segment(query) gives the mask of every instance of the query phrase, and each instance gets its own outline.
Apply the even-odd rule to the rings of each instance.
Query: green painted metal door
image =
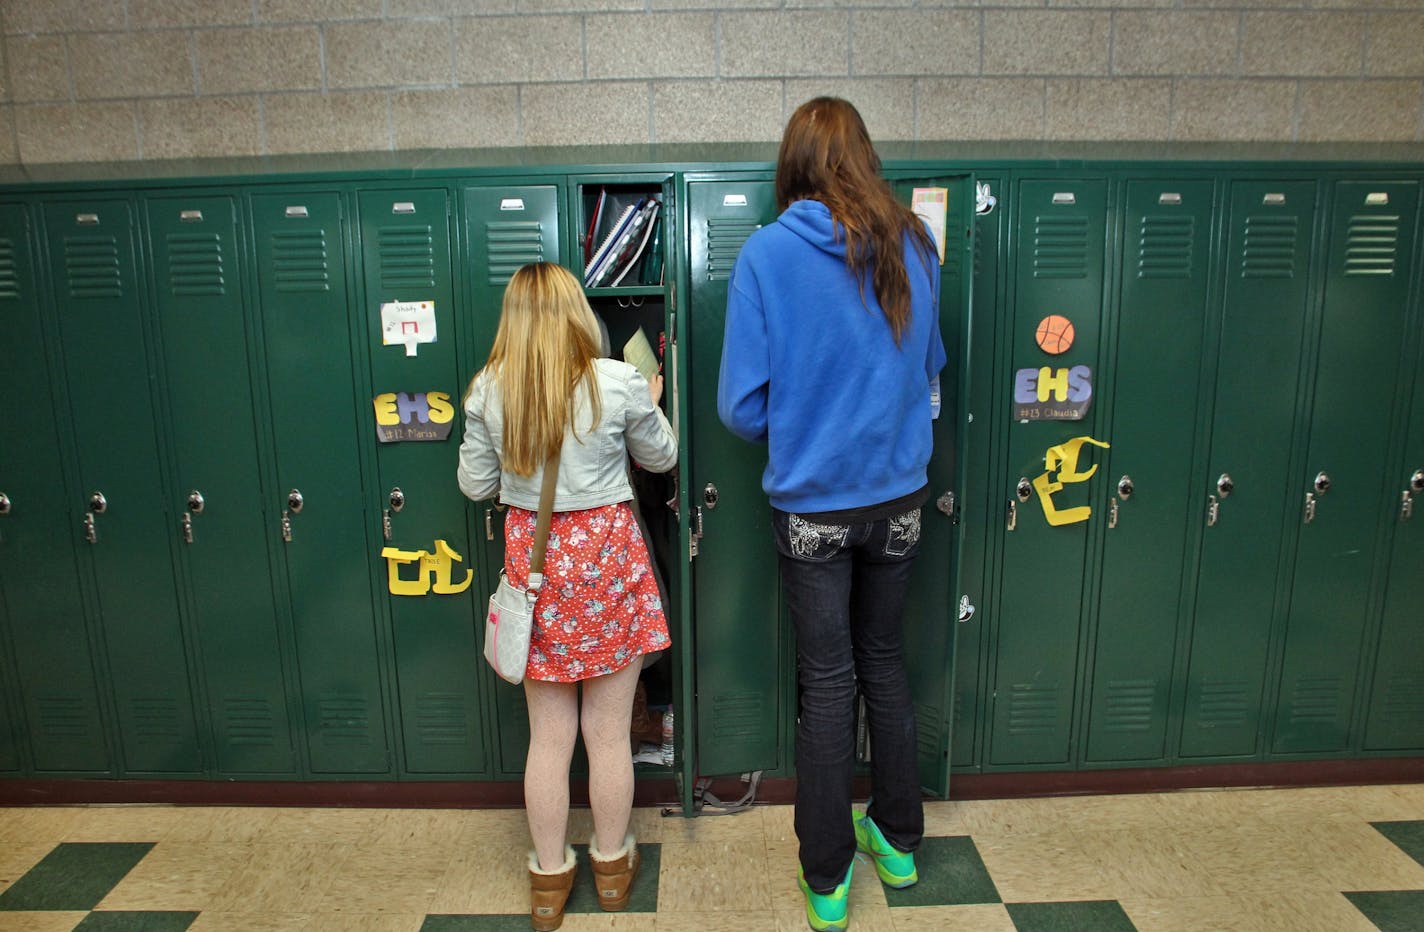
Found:
[[[248,320],[245,309],[237,204],[231,195],[152,197],[145,203],[153,267],[151,285],[160,332],[171,438],[176,460],[175,482],[167,489],[169,510],[180,516],[181,556],[215,750],[215,772],[221,776],[296,774],[297,763],[284,675],[278,615],[267,542],[273,512],[264,496],[255,413]]]
[[[1387,554],[1387,576],[1382,615],[1363,742],[1366,751],[1424,751],[1424,610],[1424,573],[1419,572],[1424,563],[1424,373],[1424,353],[1419,354],[1413,368],[1414,396],[1408,415],[1403,458],[1388,477],[1386,486],[1392,497],[1392,542]]]
[[[47,340],[49,321],[41,309],[32,246],[32,220],[27,204],[0,203],[0,315],[6,339],[0,341],[0,397],[6,398],[12,435],[25,441],[0,443],[0,610],[8,635],[5,643],[20,701],[13,711],[27,739],[24,755],[36,774],[112,774],[117,767],[110,756],[83,603],[78,586],[75,549],[81,510],[69,489],[56,424],[63,397],[52,388]]]
[[[1316,190],[1314,182],[1239,180],[1230,186],[1225,275],[1206,488],[1196,494],[1206,525],[1201,542],[1193,629],[1187,669],[1180,756],[1252,756],[1260,751],[1259,731],[1277,606],[1282,536],[1286,519],[1297,515],[1300,498],[1289,465],[1298,406],[1302,343],[1306,326]]]
[[[1188,179],[1150,180],[1126,181],[1115,349],[1106,379],[1113,407],[1098,501],[1107,509],[1088,702],[1086,762],[1164,761],[1189,513],[1195,516],[1192,472],[1200,357],[1207,316],[1212,253],[1213,181]]]
[[[104,652],[116,713],[123,774],[197,774],[202,768],[185,633],[180,618],[173,549],[178,545],[178,513],[164,487],[153,387],[149,337],[137,272],[134,211],[126,200],[50,202],[45,207],[45,226],[69,402],[66,413],[77,445],[76,470],[85,500],[88,533],[72,524],[94,578],[97,613],[102,623]]]
[[[781,615],[777,558],[771,528],[771,510],[760,482],[767,455],[764,446],[744,442],[723,428],[717,413],[716,398],[729,280],[737,255],[750,234],[777,217],[772,181],[751,178],[688,182],[688,234],[691,260],[687,358],[687,416],[691,466],[689,481],[695,548],[691,576],[694,641],[692,649],[696,695],[696,769],[706,775],[777,769],[790,763],[781,758],[783,724],[789,717],[785,703],[794,666],[789,627]]]
[[[369,535],[362,481],[363,447],[372,442],[357,414],[371,402],[358,393],[347,272],[347,239],[341,195],[329,189],[254,194],[251,200],[271,423],[276,465],[268,533],[275,536],[283,563],[300,679],[308,767],[313,774],[387,774],[392,771],[374,607],[379,591],[372,576],[380,534]]]
[[[1085,442],[1078,451],[1075,470],[1069,461],[1048,465],[1049,450],[1082,435],[1102,440],[1096,433],[1096,404],[1079,420],[1043,419],[1051,402],[1081,404],[1084,391],[1082,366],[1096,373],[1104,280],[1107,186],[1103,179],[1069,178],[1021,180],[1010,203],[1013,212],[1011,326],[1006,347],[1010,366],[999,382],[999,391],[1020,393],[1028,401],[1010,406],[1006,460],[999,500],[1007,505],[1000,555],[1000,582],[995,619],[995,668],[987,763],[991,765],[1063,764],[1069,762],[1077,679],[1087,533],[1087,521],[1050,525],[1049,511],[1089,507],[1091,483],[1083,477],[1102,460],[1101,450]],[[1070,320],[1075,333],[1067,351],[1050,355],[1035,342],[1041,322],[1053,314]],[[1034,488],[1036,478],[1044,485],[1061,482],[1063,488],[1043,499]],[[1107,481],[1100,469],[1091,479],[1099,485]],[[1095,509],[1091,520],[1107,519]]]
[[[1300,526],[1272,747],[1275,752],[1332,752],[1349,748],[1365,634],[1378,608],[1374,595],[1382,518],[1392,511],[1398,494],[1389,465],[1392,413],[1395,405],[1413,274],[1414,236],[1419,195],[1417,182],[1342,181],[1335,184],[1326,256],[1326,280],[1305,473],[1294,484]]]
[[[455,450],[459,443],[454,414],[462,394],[451,261],[450,198],[446,189],[362,191],[358,199],[364,290],[365,338],[372,354],[370,397],[376,400],[374,430],[409,431],[409,436],[449,431],[442,440],[410,439],[380,443],[376,452],[382,536],[386,547],[402,554],[395,563],[376,561],[376,571],[414,584],[418,594],[400,595],[388,584],[397,705],[402,727],[403,769],[413,773],[479,773],[486,768],[477,665],[481,663],[475,636],[475,598],[484,588],[474,582],[476,558],[469,539],[464,500],[454,480]],[[414,331],[387,337],[431,338],[434,342],[384,343],[383,306],[431,302],[435,333],[422,333],[426,320],[401,321]],[[439,569],[427,573],[420,554],[434,555]]]

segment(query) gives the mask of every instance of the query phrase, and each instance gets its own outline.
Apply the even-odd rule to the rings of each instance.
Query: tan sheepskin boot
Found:
[[[529,854],[529,868],[531,891],[531,926],[537,932],[550,932],[560,928],[564,918],[564,909],[574,883],[577,867],[573,847],[566,845],[564,865],[553,871],[540,870],[537,854],[531,850]]]
[[[628,905],[631,887],[640,866],[640,860],[633,834],[629,834],[620,850],[611,856],[598,852],[596,838],[590,840],[589,851],[591,864],[594,874],[600,907],[606,912],[624,911]]]

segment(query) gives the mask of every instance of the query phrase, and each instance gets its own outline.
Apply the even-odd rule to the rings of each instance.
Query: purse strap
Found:
[[[536,593],[543,586],[543,570],[552,515],[552,508],[561,451],[557,451],[545,462],[536,525],[527,589]]]

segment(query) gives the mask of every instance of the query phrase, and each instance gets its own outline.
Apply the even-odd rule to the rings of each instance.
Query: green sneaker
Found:
[[[888,842],[873,821],[867,816],[858,816],[853,820],[857,849],[871,855],[878,875],[884,885],[897,889],[906,888],[916,883],[918,879],[913,853],[899,851]]]
[[[798,867],[798,883],[806,899],[806,915],[810,927],[815,930],[843,930],[847,928],[848,922],[847,910],[848,904],[848,895],[851,882],[852,862],[840,884],[830,894],[821,894],[814,891],[807,885],[802,871]]]

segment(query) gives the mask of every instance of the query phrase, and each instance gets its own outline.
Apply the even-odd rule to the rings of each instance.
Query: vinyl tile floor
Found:
[[[928,802],[917,886],[901,891],[882,889],[870,864],[856,860],[850,897],[850,928],[864,932],[1189,930],[1193,932],[1327,932],[1424,930],[1424,783],[1340,788],[1216,790],[1137,795]],[[152,806],[0,807],[0,930],[320,930],[324,932],[442,932],[527,929],[526,828],[521,810],[300,809]],[[635,809],[634,827],[646,859],[628,913],[598,912],[584,854],[564,930],[758,931],[807,929],[796,881],[796,846],[790,806],[767,805],[726,817],[662,817],[658,809]],[[571,841],[587,841],[589,812],[578,808],[571,817]]]

